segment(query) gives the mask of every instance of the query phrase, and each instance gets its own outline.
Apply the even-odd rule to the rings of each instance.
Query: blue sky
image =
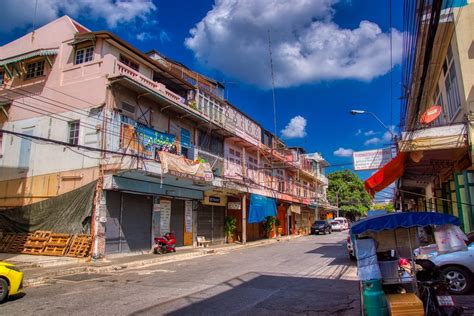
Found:
[[[39,0],[35,24],[41,25],[63,14],[67,14],[92,30],[108,29],[144,51],[154,48],[166,55],[220,81],[228,82],[227,91],[230,101],[258,121],[266,128],[273,131],[272,100],[268,54],[268,29],[271,33],[275,68],[277,115],[277,128],[279,136],[293,117],[301,116],[307,121],[304,127],[300,119],[286,135],[298,137],[285,139],[288,145],[303,146],[310,152],[319,151],[332,164],[351,162],[352,157],[341,157],[334,154],[339,148],[357,150],[380,148],[387,144],[383,128],[370,116],[350,116],[349,109],[357,108],[375,112],[388,125],[397,125],[399,120],[401,30],[402,26],[402,4],[392,0],[392,24],[395,29],[394,36],[393,100],[393,116],[390,107],[390,65],[388,40],[389,24],[389,1],[336,0],[250,1],[243,0],[155,1],[136,0],[126,1],[102,0],[98,5],[85,0]],[[0,5],[0,9],[7,17],[0,27],[0,46],[30,31],[34,18],[35,0],[5,0]],[[360,177],[367,178],[373,172],[360,172]],[[338,154],[349,154],[341,149]]]

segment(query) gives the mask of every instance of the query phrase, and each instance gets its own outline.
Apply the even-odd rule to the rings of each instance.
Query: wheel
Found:
[[[454,266],[443,267],[442,271],[445,278],[448,283],[448,291],[452,294],[464,294],[469,292],[472,286],[472,276],[470,272],[463,268]]]
[[[332,234],[332,229],[329,229],[329,234]]]
[[[6,280],[2,278],[0,278],[0,303],[1,303],[6,300],[8,296],[9,288],[8,284]]]

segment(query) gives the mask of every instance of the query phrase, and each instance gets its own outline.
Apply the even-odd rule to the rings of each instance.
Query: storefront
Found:
[[[227,196],[216,192],[206,192],[203,200],[197,211],[197,236],[204,236],[209,241],[211,245],[225,244],[224,223],[226,214]]]

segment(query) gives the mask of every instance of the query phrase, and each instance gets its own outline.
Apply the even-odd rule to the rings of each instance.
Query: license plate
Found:
[[[451,296],[447,295],[448,296],[436,296],[438,303],[439,306],[453,306],[455,305],[453,300]]]

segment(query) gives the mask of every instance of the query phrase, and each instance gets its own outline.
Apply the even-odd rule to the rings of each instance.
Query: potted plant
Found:
[[[279,237],[281,236],[283,231],[283,227],[281,227],[281,222],[278,217],[277,219],[276,217],[275,222],[275,227],[277,227],[277,233]]]
[[[267,238],[272,238],[274,234],[274,227],[276,220],[276,218],[272,216],[267,216],[266,219],[265,223],[264,221],[263,223],[265,234]]]
[[[234,217],[229,217],[229,216],[225,218],[224,228],[226,237],[227,237],[227,242],[229,243],[233,243],[234,241],[234,237],[237,227],[237,219]]]

